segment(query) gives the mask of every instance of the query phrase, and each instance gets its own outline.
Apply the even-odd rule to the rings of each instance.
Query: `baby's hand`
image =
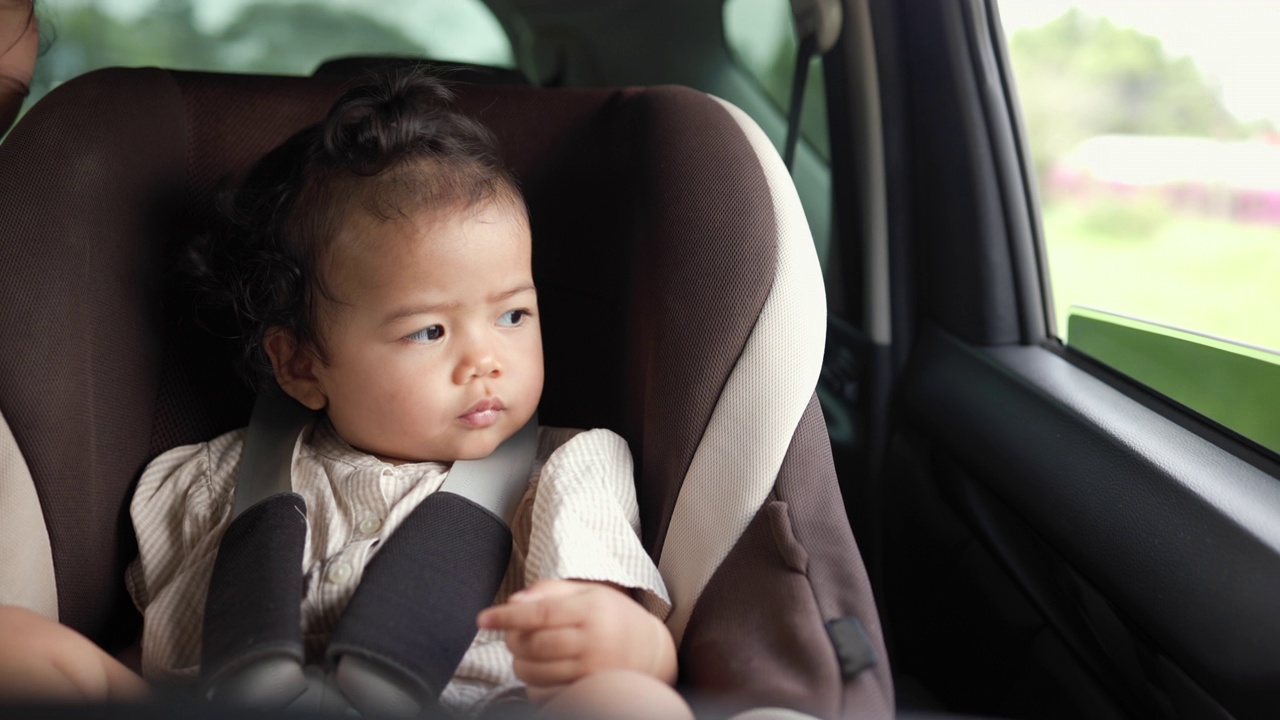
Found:
[[[559,689],[589,674],[610,669],[628,669],[649,674],[667,683],[675,682],[676,662],[674,642],[665,625],[622,591],[605,584],[577,581],[542,581],[512,595],[507,603],[483,610],[476,620],[480,628],[506,630],[506,644],[513,654],[515,674],[528,685],[530,700],[540,703],[552,698]]]

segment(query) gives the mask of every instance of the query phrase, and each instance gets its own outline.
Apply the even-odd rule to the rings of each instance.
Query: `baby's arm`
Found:
[[[148,695],[147,686],[141,678],[85,637],[63,625],[20,607],[0,606],[0,636],[5,640],[0,646],[0,699],[11,701],[17,700],[115,702],[141,701]]]
[[[506,642],[515,658],[514,668],[517,676],[528,684],[531,699],[539,703],[556,694],[558,690],[586,676],[609,670],[629,670],[647,675],[669,685],[675,681],[677,668],[674,641],[664,624],[620,589],[608,584],[567,580],[541,581],[512,596],[508,603],[485,610],[478,617],[479,627],[506,630]]]

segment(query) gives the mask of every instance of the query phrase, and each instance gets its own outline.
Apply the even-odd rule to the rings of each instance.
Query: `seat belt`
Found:
[[[789,171],[794,171],[794,160],[800,132],[800,121],[809,67],[816,48],[816,40],[812,34],[807,34],[799,38],[799,46],[792,80],[787,129],[783,155],[785,165]]]
[[[306,666],[301,634],[302,558],[307,526],[305,501],[292,490],[292,459],[298,438],[315,414],[277,390],[261,392],[255,404],[241,457],[232,521],[219,546],[207,598],[202,643],[202,693],[210,700],[253,706],[356,711],[363,715],[415,715],[435,703],[475,636],[475,614],[493,602],[506,571],[511,550],[510,521],[525,491],[537,444],[536,417],[484,459],[454,462],[441,488],[412,510],[371,560],[328,645],[324,667]]]
[[[812,58],[824,54],[832,48],[839,38],[843,17],[843,10],[839,0],[791,0],[792,16],[798,43],[797,57],[792,80],[787,129],[783,152],[784,162],[789,171],[794,171],[794,160],[800,134],[800,122],[809,68]]]
[[[296,439],[315,414],[277,389],[261,392],[256,398],[241,456],[231,522],[220,542],[207,593],[202,631],[201,692],[208,699],[268,707],[283,707],[304,694],[310,682],[303,669],[304,649],[301,636],[302,560],[307,528],[304,498],[292,491],[291,468]]]
[[[509,563],[512,546],[510,522],[525,491],[536,449],[537,428],[535,418],[483,460],[455,462],[440,489],[423,500],[400,525],[371,561],[332,635],[326,653],[327,663],[336,669],[335,682],[355,707],[367,715],[416,715],[427,701],[435,703],[477,634],[476,615],[494,601]]]

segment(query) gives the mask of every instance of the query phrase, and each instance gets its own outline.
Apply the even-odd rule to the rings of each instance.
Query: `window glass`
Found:
[[[726,39],[733,59],[761,85],[766,94],[784,116],[788,113],[798,50],[789,0],[728,0],[724,7],[724,27]],[[825,161],[829,162],[829,148],[825,96],[820,58],[813,58],[808,70],[801,112],[801,135]]]
[[[751,82],[756,82],[762,91],[763,99],[758,105],[745,108],[763,128],[781,128],[771,135],[779,151],[783,152],[792,85],[798,52],[789,0],[727,0],[723,7],[723,27],[730,56]],[[802,100],[800,135],[792,178],[803,205],[824,275],[828,272],[831,249],[832,192],[825,92],[821,60],[814,57],[809,66]],[[812,149],[814,153],[805,153],[804,147]]]
[[[1227,382],[1225,365],[1205,365],[1202,350],[1139,352],[1136,348],[1174,347],[1172,338],[1223,354],[1227,348],[1257,361],[1280,393],[1280,217],[1280,85],[1273,78],[1280,55],[1280,15],[1273,0],[1179,0],[1154,5],[1146,0],[1000,0],[999,7],[1041,197],[1045,248],[1059,336],[1073,345],[1205,413],[1185,392],[1193,384]],[[1253,387],[1240,403],[1256,406],[1258,386]],[[1217,420],[1233,428],[1228,412]]]
[[[513,67],[513,48],[499,23],[481,0],[286,0],[38,0],[37,9],[48,48],[38,63],[28,107],[56,85],[85,72],[106,66],[158,66],[166,68],[309,75],[323,60],[346,55],[403,55]]]
[[[1262,346],[1280,348],[1280,134],[1280,84],[1273,79],[1279,56],[1280,14],[1272,0],[1180,1],[1154,11],[1147,0],[1001,0],[1000,9],[1040,188],[1047,255],[1060,333],[1068,330],[1067,315],[1072,305],[1093,307]]]

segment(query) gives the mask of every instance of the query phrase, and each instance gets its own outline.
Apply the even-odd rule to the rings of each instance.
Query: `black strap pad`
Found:
[[[476,615],[495,600],[511,555],[512,535],[505,523],[494,514],[464,497],[440,490],[422,501],[396,530],[370,562],[329,643],[327,657],[333,667],[343,655],[352,654],[378,666],[421,693],[419,700],[425,705],[435,702],[477,634]]]
[[[273,495],[250,507],[233,521],[222,538],[214,566],[206,602],[203,627],[201,673],[206,695],[214,691],[220,679],[253,662],[267,656],[286,656],[300,663],[304,660],[301,632],[301,605],[303,594],[302,562],[307,529],[306,506],[302,497],[292,492]]]

